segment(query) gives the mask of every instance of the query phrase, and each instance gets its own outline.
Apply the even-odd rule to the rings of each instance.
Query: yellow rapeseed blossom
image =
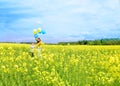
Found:
[[[8,86],[18,86],[16,85],[25,86],[94,86],[92,85],[99,86],[115,86],[120,85],[120,46],[95,46],[69,45],[43,45],[42,49],[41,50],[41,57],[39,57],[38,58],[36,48],[34,51],[34,57],[31,57],[30,52],[29,54],[30,49],[29,44],[16,44],[8,43],[10,44],[4,43],[6,44],[2,43],[0,45],[0,78],[1,80],[0,85],[3,86],[3,85]]]

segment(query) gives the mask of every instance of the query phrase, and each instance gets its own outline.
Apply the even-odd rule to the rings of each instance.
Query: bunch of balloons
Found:
[[[33,32],[35,38],[38,38],[39,36],[39,34],[46,34],[45,30],[43,30],[40,28],[36,29],[34,29]]]

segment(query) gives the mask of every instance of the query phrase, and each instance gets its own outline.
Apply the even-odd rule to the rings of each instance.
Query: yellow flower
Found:
[[[3,69],[7,68],[5,66],[1,66],[2,70]]]
[[[14,65],[14,66],[17,70],[18,66],[18,65]]]
[[[40,72],[38,67],[33,68],[34,71],[36,72]]]
[[[23,66],[24,67],[28,66],[27,65],[24,61]]]

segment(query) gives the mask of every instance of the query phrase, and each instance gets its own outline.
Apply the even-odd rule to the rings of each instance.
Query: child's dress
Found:
[[[34,50],[35,46],[33,45],[31,45],[30,48],[30,52],[32,57],[34,57]]]
[[[43,43],[42,42],[38,42],[36,46],[38,55],[39,58],[41,55],[41,46]]]

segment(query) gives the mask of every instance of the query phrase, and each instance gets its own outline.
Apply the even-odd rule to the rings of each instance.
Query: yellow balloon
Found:
[[[41,32],[41,28],[38,28],[38,32]]]
[[[37,34],[37,30],[35,28],[33,31],[33,34]]]

